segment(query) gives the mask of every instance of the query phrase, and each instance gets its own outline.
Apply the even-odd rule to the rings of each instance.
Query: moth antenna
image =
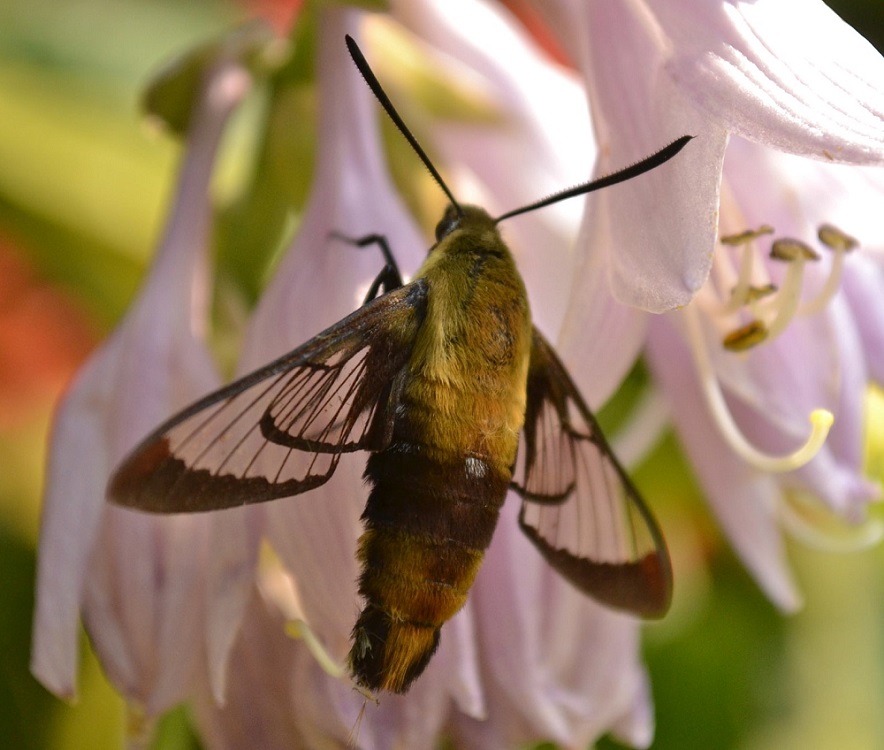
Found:
[[[457,211],[459,215],[463,215],[463,210],[420,144],[404,122],[374,74],[354,39],[349,35],[345,35],[345,42],[355,65],[365,80],[370,89],[395,125],[408,142]]]
[[[636,163],[623,169],[602,177],[555,193],[534,203],[505,213],[495,219],[493,223],[497,224],[506,219],[544,207],[575,196],[581,195],[625,181],[658,167],[675,156],[694,136],[684,135],[665,147]]]

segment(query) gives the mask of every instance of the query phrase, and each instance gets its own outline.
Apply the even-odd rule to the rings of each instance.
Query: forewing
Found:
[[[670,559],[658,524],[611,450],[596,421],[550,344],[535,328],[528,379],[526,418],[512,485],[523,498],[519,525],[551,566],[581,590],[604,604],[648,617],[659,617],[666,613],[671,599],[672,579]]]
[[[153,512],[197,512],[255,503],[305,492],[326,482],[335,470],[341,453],[364,449],[381,449],[389,440],[395,402],[415,336],[425,314],[426,283],[419,280],[372,301],[290,353],[201,400],[164,423],[129,455],[112,476],[107,495],[113,503]]]

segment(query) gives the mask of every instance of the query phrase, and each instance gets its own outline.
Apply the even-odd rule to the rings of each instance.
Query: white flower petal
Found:
[[[562,333],[557,342],[558,351],[585,400],[591,408],[600,408],[620,385],[634,363],[644,342],[647,316],[640,310],[617,301],[613,296],[605,269],[606,262],[603,253],[589,252],[581,256],[575,274]],[[588,247],[602,248],[612,241],[608,213],[601,211],[599,203],[591,203],[584,217],[584,226],[578,241]]]
[[[790,153],[860,164],[884,164],[884,60],[873,47],[819,0],[760,0],[752,2],[693,0],[646,0],[671,41],[674,53],[666,68],[692,101],[722,126],[745,137]]]
[[[833,373],[835,400],[833,407],[835,422],[824,446],[817,457],[797,473],[796,477],[807,491],[823,501],[849,521],[859,521],[865,518],[868,504],[880,496],[880,488],[862,475],[865,458],[864,441],[866,412],[864,395],[869,376],[859,330],[844,293],[828,304],[824,322],[837,334],[829,351],[829,367]],[[805,376],[812,378],[814,373],[809,369]],[[802,353],[794,352],[796,358],[801,359]]]
[[[671,162],[626,183],[608,189],[593,196],[599,203],[599,212],[607,212],[611,227],[611,243],[607,248],[589,247],[588,252],[607,252],[609,275],[614,296],[622,303],[655,313],[664,312],[687,304],[706,281],[711,265],[718,216],[719,174],[727,140],[725,132],[709,125],[694,131],[698,135]],[[666,144],[671,139],[668,135],[663,143],[659,137],[654,146],[627,157],[634,162]],[[671,130],[677,134],[692,134],[690,129],[676,125]]]
[[[31,667],[33,673],[51,692],[69,699],[74,699],[79,637],[79,613],[89,554],[94,544],[104,505],[104,483],[110,467],[95,450],[102,432],[101,415],[92,407],[101,397],[108,367],[106,358],[92,358],[82,369],[56,417],[51,440],[41,529]]]
[[[600,156],[596,173],[605,174],[633,163],[684,135],[697,136],[671,162],[626,183],[594,193],[589,200],[597,203],[596,216],[608,215],[610,245],[587,247],[586,253],[605,253],[614,295],[620,302],[658,313],[686,304],[707,279],[717,224],[718,188],[727,135],[724,129],[699,114],[671,82],[662,67],[664,59],[660,41],[628,3],[559,3],[558,23],[569,25],[563,32],[586,79]]]
[[[773,225],[778,234],[802,237],[814,234],[821,223],[830,222],[857,238],[863,250],[884,247],[884,229],[874,208],[884,199],[884,171],[877,167],[865,167],[817,161],[777,151],[739,137],[732,137],[726,154],[725,171],[727,180],[739,196],[739,203],[748,218]]]
[[[645,672],[638,690],[636,690],[633,703],[622,717],[611,727],[611,733],[622,742],[634,748],[649,748],[654,739],[655,721],[653,702],[648,676]]]
[[[267,507],[267,534],[272,547],[295,579],[305,618],[333,658],[343,664],[350,647],[350,632],[354,623],[357,602],[356,583],[359,573],[356,561],[357,540],[362,530],[359,519],[366,497],[361,478],[364,462],[363,456],[344,456],[331,480],[325,485],[312,491],[308,496],[280,500]]]
[[[198,726],[207,746],[219,750],[250,750],[255,747],[270,750],[307,747],[299,728],[298,715],[293,709],[292,671],[296,662],[297,644],[284,634],[284,622],[278,612],[252,588],[247,602],[246,613],[230,654],[230,671],[235,678],[230,680],[223,707],[213,700],[209,686],[197,691],[193,706]],[[305,685],[304,698],[310,694]]]
[[[77,615],[89,576],[100,576],[102,553],[93,559],[91,549],[118,541],[108,514],[128,514],[128,520],[144,530],[164,524],[171,531],[173,520],[152,518],[105,507],[104,492],[106,479],[117,460],[162,417],[214,385],[218,380],[206,351],[178,324],[167,342],[141,347],[143,325],[152,325],[136,307],[131,318],[90,362],[76,382],[60,410],[56,424],[47,483],[40,561],[33,670],[50,688],[72,694],[77,638]],[[163,383],[156,378],[146,380],[142,375],[155,372],[157,359],[174,359],[169,368],[176,380]],[[151,567],[154,548],[148,545],[141,560],[131,548],[122,562],[136,568]],[[139,597],[122,596],[122,605],[140,607],[156,588],[122,587],[122,591],[139,591]],[[124,665],[130,658],[117,655],[120,677],[130,686],[134,681]],[[63,646],[66,664],[63,671],[59,671],[57,650]],[[55,655],[52,669],[43,663],[45,650]],[[175,580],[167,582],[175,589],[181,580]],[[106,520],[104,530],[98,533],[103,516]],[[102,637],[93,631],[96,642]]]
[[[483,688],[476,631],[475,612],[470,598],[463,609],[450,621],[444,627],[438,652],[437,659],[445,664],[445,674],[446,688],[459,712],[471,717],[484,719],[487,715],[487,696]]]
[[[600,606],[582,594],[545,565],[517,525],[518,503],[514,497],[505,505],[494,538],[472,592],[483,680],[488,697],[488,719],[482,724],[466,719],[458,720],[459,732],[491,744],[475,746],[505,747],[525,740],[549,738],[569,746],[584,746],[604,733],[632,706],[644,676],[637,657],[638,621]]]
[[[150,716],[170,708],[185,698],[201,661],[201,652],[196,647],[203,615],[203,600],[193,594],[201,591],[201,570],[208,527],[205,519],[148,517],[118,508],[107,508],[100,540],[92,557],[92,573],[86,583],[83,618],[103,666],[110,679],[126,697],[142,706]],[[138,596],[120,594],[136,591]]]
[[[197,575],[209,519],[153,518],[104,505],[105,484],[113,466],[161,419],[218,384],[216,370],[199,334],[205,319],[206,286],[205,247],[209,224],[208,185],[225,120],[248,88],[248,77],[238,66],[221,63],[213,70],[193,116],[190,147],[181,170],[176,201],[156,261],[135,304],[111,339],[91,358],[63,402],[56,421],[46,489],[32,663],[34,672],[51,689],[73,696],[77,646],[77,613],[83,605],[85,623],[112,679],[126,695],[142,702],[150,712],[162,710],[183,697],[198,651],[192,649],[203,604]],[[197,590],[197,607],[181,607]]]
[[[203,571],[205,578],[205,609],[206,627],[204,637],[209,684],[216,701],[223,702],[226,694],[227,678],[229,672],[227,660],[247,607],[249,594],[253,586],[261,536],[266,524],[263,509],[242,508],[227,510],[212,516],[211,534]]]

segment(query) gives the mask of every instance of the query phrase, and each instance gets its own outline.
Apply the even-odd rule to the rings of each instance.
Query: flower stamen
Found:
[[[767,339],[769,332],[767,327],[761,320],[755,319],[745,325],[727,334],[722,341],[723,346],[730,351],[744,351],[755,346]]]
[[[788,262],[786,274],[779,292],[771,298],[765,310],[765,317],[770,314],[773,318],[767,323],[769,341],[781,334],[798,312],[806,262],[818,260],[820,256],[804,243],[793,239],[779,239],[772,244],[770,255],[772,259]]]
[[[269,543],[265,542],[261,545],[258,584],[263,595],[277,607],[285,619],[284,632],[290,637],[302,641],[310,654],[326,673],[335,678],[343,678],[347,676],[347,671],[344,665],[329,654],[304,617],[299,596],[292,578]]]
[[[824,444],[834,420],[832,413],[824,409],[815,409],[810,413],[811,432],[803,445],[791,453],[780,456],[770,455],[753,446],[741,432],[730,412],[716,376],[703,338],[697,313],[693,306],[688,306],[684,310],[690,347],[692,351],[703,394],[721,434],[732,450],[748,463],[762,471],[776,473],[791,471],[805,465],[817,454]]]
[[[744,246],[739,269],[737,282],[731,293],[730,298],[724,307],[724,313],[730,313],[735,312],[742,307],[753,298],[754,294],[751,282],[753,267],[754,254],[752,244],[757,239],[762,236],[773,233],[774,229],[768,225],[763,225],[756,230],[746,230],[737,234],[722,236],[720,240],[722,244],[732,246]]]
[[[748,229],[738,233],[720,237],[720,243],[731,246],[738,246],[748,244],[761,237],[766,235],[773,234],[774,230],[772,226],[764,224],[755,230]]]
[[[769,283],[762,286],[750,286],[747,293],[747,302],[751,304],[752,303],[768,297],[776,293],[778,289],[776,285]]]
[[[324,671],[330,676],[336,678],[344,678],[347,674],[346,667],[331,656],[306,622],[301,619],[293,619],[286,622],[285,631],[290,638],[302,640],[311,655]]]
[[[782,286],[779,290],[774,284],[753,285],[751,281],[754,255],[753,242],[760,237],[773,232],[772,226],[764,225],[757,229],[721,237],[721,244],[733,246],[744,246],[737,280],[728,300],[722,307],[721,314],[730,315],[747,306],[754,314],[753,319],[728,333],[721,343],[728,351],[745,351],[763,342],[773,340],[783,332],[796,315],[812,315],[823,311],[839,289],[843,272],[844,256],[860,244],[857,240],[830,224],[819,226],[818,237],[821,243],[835,253],[828,276],[822,287],[813,299],[802,304],[800,300],[806,262],[819,260],[820,256],[806,244],[798,240],[787,238],[777,240],[771,245],[770,258],[789,264]]]
[[[830,271],[825,283],[820,291],[813,299],[801,306],[799,313],[803,315],[811,315],[821,312],[831,300],[839,289],[843,271],[844,259],[846,254],[858,246],[858,241],[830,224],[825,224],[819,227],[818,236],[822,244],[834,252]]]

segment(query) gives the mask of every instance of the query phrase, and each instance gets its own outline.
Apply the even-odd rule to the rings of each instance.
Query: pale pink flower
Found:
[[[768,340],[746,354],[725,351],[721,339],[748,318],[751,305],[730,296],[740,258],[717,243],[718,236],[770,224],[779,235],[811,241],[818,225],[829,221],[856,235],[856,211],[846,212],[837,188],[824,188],[825,164],[781,156],[773,149],[831,162],[876,165],[884,164],[884,61],[875,50],[820,2],[663,0],[628,3],[538,2],[583,74],[600,148],[599,172],[612,167],[611,155],[645,149],[686,131],[697,136],[679,158],[643,178],[590,197],[580,240],[587,245],[583,269],[578,268],[560,344],[576,374],[601,360],[615,367],[610,383],[619,382],[644,342],[675,424],[711,501],[735,547],[771,597],[787,609],[800,601],[784,561],[779,524],[782,514],[792,529],[802,525],[792,506],[798,492],[816,497],[847,521],[857,522],[879,491],[861,475],[862,398],[870,375],[866,361],[880,361],[880,341],[850,298],[868,303],[882,280],[858,252],[845,260],[845,294],[828,294],[813,312],[794,318],[788,312],[789,303],[811,299],[827,277],[830,258],[802,275],[794,268],[787,284],[782,262],[756,260],[756,276],[784,286],[766,317],[784,312]],[[843,167],[840,176],[852,204],[868,214],[880,196],[881,179],[869,171],[851,180]],[[835,414],[835,425],[825,445],[827,414]],[[636,308],[660,313],[680,307],[684,310],[650,318]],[[860,534],[875,539],[879,531],[871,527]],[[800,16],[800,33],[788,24]],[[602,332],[587,342],[586,330]]]
[[[845,530],[805,518],[806,500],[813,497],[847,522],[863,522],[867,504],[879,497],[880,489],[862,476],[865,389],[870,381],[879,381],[880,341],[868,322],[881,317],[881,272],[875,254],[860,248],[841,257],[815,240],[817,227],[827,222],[859,232],[874,249],[884,241],[880,228],[874,226],[866,203],[884,200],[884,175],[872,169],[831,165],[781,154],[736,138],[731,143],[725,170],[726,201],[722,204],[721,233],[726,234],[735,226],[771,224],[781,236],[803,238],[822,255],[820,261],[807,264],[803,280],[790,291],[788,263],[766,258],[772,239],[766,235],[747,248],[717,248],[713,277],[686,310],[652,319],[648,344],[649,361],[671,404],[672,417],[715,511],[740,555],[771,598],[788,610],[800,602],[784,559],[779,523],[808,541],[843,545],[851,535]],[[747,352],[729,352],[721,346],[726,334],[752,316],[756,303],[732,305],[740,265],[748,254],[755,258],[754,286],[763,286],[772,279],[781,289],[768,299],[767,321],[783,314],[794,294],[799,310],[782,331]],[[787,471],[772,457],[790,455],[808,436],[808,414],[824,408],[836,416],[831,432],[811,460]],[[881,532],[875,524],[858,529],[853,541],[876,541]]]
[[[105,484],[114,465],[162,418],[220,383],[203,339],[209,292],[207,249],[211,217],[208,188],[224,123],[250,85],[248,73],[231,57],[223,55],[207,69],[193,109],[177,191],[157,257],[140,294],[121,325],[84,366],[58,408],[53,429],[41,532],[32,663],[33,673],[55,694],[74,697],[81,614],[106,673],[123,696],[153,715],[183,700],[209,652],[228,648],[232,626],[218,573],[223,564],[209,554],[225,535],[216,518],[192,516],[156,517],[112,507],[105,503]],[[214,674],[211,681],[219,684],[224,675]],[[227,580],[236,577],[227,569]]]

